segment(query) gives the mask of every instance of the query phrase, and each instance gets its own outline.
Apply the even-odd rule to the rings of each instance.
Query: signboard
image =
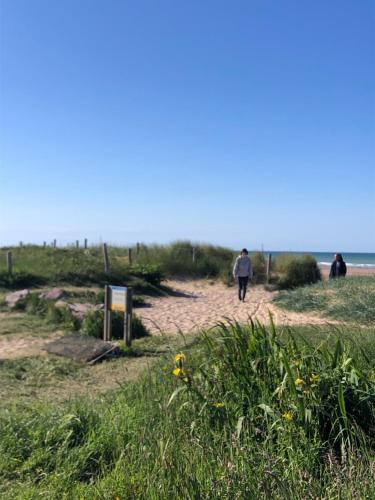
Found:
[[[118,311],[125,312],[126,306],[126,292],[127,288],[125,287],[113,286],[109,286],[110,293],[109,300],[109,309],[112,311]]]
[[[132,337],[132,289],[129,287],[124,287],[108,285],[105,285],[104,304],[104,315],[103,336],[103,340],[110,341],[112,337],[112,311],[118,311],[124,313],[124,340],[127,346],[131,347]]]

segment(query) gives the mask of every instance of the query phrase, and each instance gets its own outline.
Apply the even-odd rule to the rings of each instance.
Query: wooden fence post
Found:
[[[84,240],[84,248],[87,249],[88,243],[88,241],[86,237]]]
[[[19,245],[22,249],[23,246],[23,242],[21,241],[20,240]]]
[[[110,287],[107,285],[105,285],[104,308],[104,314],[103,337],[103,341],[107,341],[111,340],[112,334],[111,336],[112,328],[112,314],[110,308]]]
[[[57,243],[55,238],[53,241],[53,248],[56,248],[57,247]]]
[[[194,246],[192,249],[192,262],[195,263],[196,259],[196,249]]]
[[[128,287],[126,290],[126,307],[124,317],[124,341],[127,347],[130,347],[132,342],[132,289]]]
[[[43,248],[46,248],[46,241],[44,241],[43,244]]]
[[[136,254],[139,255],[140,249],[140,244],[138,241],[136,244]]]
[[[266,275],[267,283],[269,283],[270,276],[271,270],[272,253],[268,254],[267,264],[267,268]]]
[[[103,251],[104,267],[105,273],[109,273],[110,271],[110,266],[109,262],[107,244],[105,243],[103,243]]]
[[[132,249],[130,248],[128,248],[128,260],[130,267],[132,264]]]
[[[8,251],[6,255],[7,269],[8,272],[11,276],[13,268],[12,253],[11,251]]]

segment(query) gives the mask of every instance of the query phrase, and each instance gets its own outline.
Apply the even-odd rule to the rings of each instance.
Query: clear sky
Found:
[[[0,107],[0,245],[21,240],[38,242],[55,238],[62,242],[88,237],[92,241],[105,240],[124,244],[139,241],[167,242],[181,237],[233,246],[279,250],[375,251],[375,2],[371,0],[253,0],[235,1],[205,0],[78,0],[0,0],[1,86]]]

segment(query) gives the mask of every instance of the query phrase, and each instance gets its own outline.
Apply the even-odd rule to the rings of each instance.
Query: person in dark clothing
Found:
[[[238,279],[239,290],[238,291],[240,301],[244,301],[246,295],[248,280],[252,278],[253,273],[251,260],[248,255],[248,251],[245,247],[237,258],[233,270],[233,275],[235,279]]]
[[[339,254],[335,254],[335,259],[332,264],[331,267],[329,277],[330,279],[342,277],[345,277],[347,270],[346,265],[341,254],[337,253]]]

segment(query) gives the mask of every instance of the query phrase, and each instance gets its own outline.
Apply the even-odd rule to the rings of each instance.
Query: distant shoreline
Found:
[[[373,267],[356,267],[348,266],[347,269],[347,277],[354,276],[375,276],[375,268]],[[330,265],[326,264],[319,263],[319,267],[324,278],[328,278],[330,269]]]

